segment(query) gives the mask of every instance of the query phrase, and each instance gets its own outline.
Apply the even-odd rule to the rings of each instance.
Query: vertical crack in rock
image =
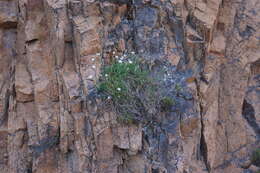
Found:
[[[208,162],[208,151],[206,142],[204,134],[205,133],[205,129],[204,125],[205,126],[203,122],[203,119],[205,115],[202,103],[200,102],[202,101],[199,102],[200,120],[201,126],[200,139],[199,154],[202,158],[199,157],[199,159],[202,159],[205,165],[208,172],[210,172],[210,164]],[[200,91],[201,93],[199,86],[200,85],[196,82],[197,97],[198,97],[200,101],[201,100]]]
[[[247,102],[247,100],[244,100],[242,109],[242,113],[243,117],[247,120],[248,123],[252,128],[257,136],[258,140],[260,139],[260,128],[256,121],[255,112],[255,111],[252,105]]]
[[[203,160],[208,172],[210,172],[211,168],[210,169],[210,164],[208,162],[208,154],[207,156],[208,152],[207,145],[205,140],[204,131],[204,126],[202,118],[202,115],[201,118],[201,132],[200,147],[200,155],[201,155]],[[202,108],[201,106],[201,110],[202,112]]]
[[[8,89],[5,94],[4,101],[4,106],[3,111],[4,112],[0,113],[0,128],[3,124],[4,123],[5,123],[8,117],[9,105],[10,92]]]

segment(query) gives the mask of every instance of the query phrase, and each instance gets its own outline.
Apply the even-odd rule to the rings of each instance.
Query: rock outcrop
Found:
[[[249,159],[253,150],[260,147],[260,4],[258,0],[99,0],[0,0],[0,173],[167,173],[246,173],[259,171],[259,167],[251,163]],[[162,112],[149,126],[120,124],[116,120],[116,114],[100,109],[90,95],[100,74],[101,66],[108,63],[116,56],[127,51],[133,51],[151,61],[168,60],[175,69],[172,79],[181,82],[182,92],[177,105],[178,109],[166,114]]]

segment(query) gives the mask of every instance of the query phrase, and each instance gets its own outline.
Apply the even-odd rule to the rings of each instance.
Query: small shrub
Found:
[[[161,101],[160,103],[162,111],[166,111],[164,112],[170,111],[174,104],[174,100],[170,97],[164,97]]]
[[[141,120],[143,115],[147,110],[149,106],[155,105],[154,100],[156,90],[152,78],[149,77],[149,70],[145,68],[143,64],[136,58],[137,57],[132,55],[127,57],[114,61],[103,69],[102,76],[97,86],[99,92],[103,94],[106,98],[110,98],[113,102],[114,107],[115,111],[119,114],[118,121],[125,123],[132,123],[137,120]],[[147,98],[149,100],[143,100]]]
[[[105,67],[103,71],[101,80],[99,84],[98,85],[98,91],[100,91],[113,98],[113,100],[118,101],[116,102],[121,102],[127,99],[131,99],[132,97],[131,91],[135,90],[135,91],[143,89],[144,85],[149,83],[148,76],[147,77],[148,72],[140,68],[139,64],[135,61],[129,60],[131,63],[114,61],[110,66]]]
[[[259,148],[254,151],[253,152],[251,158],[252,164],[257,165],[255,166],[260,166],[260,148]]]
[[[182,89],[180,85],[178,84],[175,85],[175,90],[178,92],[180,92]]]
[[[112,61],[110,65],[106,65],[102,70],[102,74],[98,83],[97,82],[97,87],[98,93],[102,96],[103,100],[111,99],[112,105],[112,110],[118,115],[117,120],[123,123],[130,124],[140,122],[148,122],[152,120],[160,112],[169,112],[174,104],[174,101],[169,93],[171,91],[166,86],[165,78],[161,67],[157,68],[157,72],[153,67],[155,65],[133,54],[129,54],[121,57],[116,59],[117,60]],[[173,85],[166,85],[171,86]]]

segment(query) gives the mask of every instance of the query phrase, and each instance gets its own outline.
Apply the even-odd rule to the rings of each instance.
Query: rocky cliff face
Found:
[[[260,7],[259,0],[0,0],[0,173],[7,173],[167,173],[245,173],[256,172],[258,168],[248,161],[253,149],[259,148],[260,130]],[[135,52],[152,61],[163,59],[169,61],[176,69],[173,77],[183,83],[183,97],[179,97],[178,110],[167,114],[159,114],[156,120],[149,126],[120,124],[116,122],[114,113],[101,110],[90,98],[89,94],[98,79],[102,63],[109,63],[115,56],[120,55],[127,50]]]

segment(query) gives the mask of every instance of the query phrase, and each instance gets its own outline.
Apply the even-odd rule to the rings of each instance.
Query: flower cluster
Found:
[[[133,62],[132,58],[133,60],[135,57],[135,52],[132,51],[132,52],[129,53],[131,54],[127,53],[122,54],[124,55],[119,56],[119,55],[114,55],[116,54],[117,53],[113,52],[114,57],[118,63],[127,63],[132,64]]]
[[[113,60],[110,64],[103,66],[101,75],[97,84],[97,92],[104,102],[105,103],[109,103],[110,108],[118,114],[119,121],[129,123],[133,122],[135,123],[139,122],[144,123],[148,123],[149,119],[157,115],[160,111],[165,112],[171,111],[173,106],[175,103],[171,94],[169,94],[174,85],[168,85],[168,83],[174,76],[168,68],[167,64],[151,62],[139,56],[134,52],[119,54],[121,53],[112,52]]]
[[[136,53],[133,51],[129,53],[127,53],[127,51],[123,54],[118,54],[114,51],[113,52],[112,51],[113,57],[115,61],[115,63],[122,64],[122,65],[125,64],[125,65],[129,64],[133,64],[136,58]],[[110,74],[104,73],[106,74],[101,75],[101,79],[102,77],[103,75],[108,81],[109,75]],[[122,92],[122,88],[121,87],[117,87],[116,90],[118,92]],[[107,97],[108,100],[112,99],[112,97],[113,96],[109,95]],[[93,69],[96,69],[94,68],[96,67],[92,66]],[[129,69],[129,67],[125,67],[128,69]],[[100,55],[99,53],[98,55]]]
[[[96,65],[95,62],[97,58],[95,57],[100,57],[101,55],[101,53],[96,53],[94,58],[93,56],[91,59],[91,60],[93,64],[91,67],[91,68],[95,70],[96,69]],[[89,75],[87,78],[87,79],[91,80],[95,77],[93,75]]]

